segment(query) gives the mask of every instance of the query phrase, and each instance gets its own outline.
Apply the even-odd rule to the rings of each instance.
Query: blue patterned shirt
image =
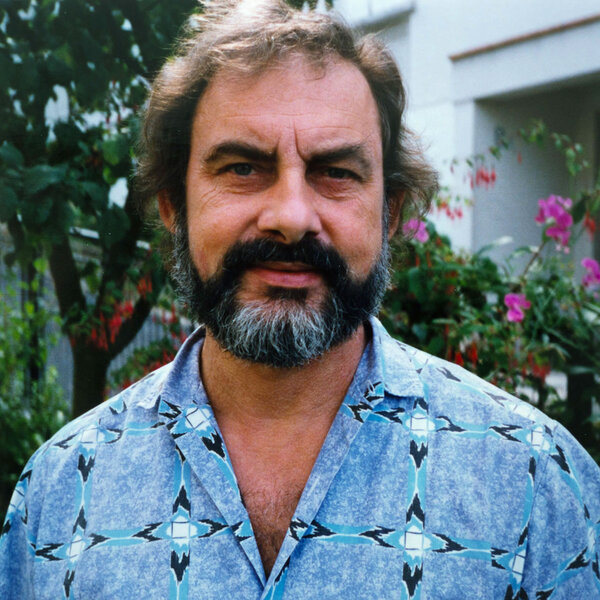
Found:
[[[531,406],[508,395],[462,369],[393,340],[373,318],[373,335],[310,475],[270,576],[266,579],[253,532],[225,446],[199,376],[198,360],[204,334],[200,329],[188,339],[173,362],[67,426],[41,447],[28,463],[13,495],[0,543],[0,598],[7,599],[258,599],[518,599],[600,599],[599,559],[600,537],[600,470],[567,431]]]

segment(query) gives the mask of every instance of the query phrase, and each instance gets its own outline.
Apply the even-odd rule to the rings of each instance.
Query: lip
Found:
[[[248,273],[252,274],[271,286],[297,288],[310,287],[318,284],[322,282],[322,276],[313,268],[302,263],[292,262],[268,262],[252,268],[248,269]]]

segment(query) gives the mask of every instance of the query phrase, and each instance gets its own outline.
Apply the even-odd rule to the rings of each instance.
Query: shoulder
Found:
[[[43,455],[53,446],[64,446],[75,440],[84,442],[90,431],[94,431],[99,428],[108,429],[126,425],[128,421],[134,419],[142,413],[156,413],[156,406],[166,379],[172,367],[172,362],[150,373],[143,378],[113,397],[100,404],[86,413],[75,419],[62,428],[40,448],[33,458]]]
[[[462,367],[396,340],[387,334],[387,338],[382,345],[386,363],[392,367],[401,360],[409,363],[423,385],[424,394],[429,404],[430,413],[436,413],[479,424],[501,423],[524,427],[541,427],[548,435],[555,430],[558,424],[530,403],[520,399]]]
[[[158,422],[158,403],[163,386],[171,368],[170,364],[151,373],[130,387],[64,426],[40,447],[28,461],[17,484],[6,515],[4,531],[10,528],[10,523],[19,519],[28,521],[28,526],[35,528],[45,491],[56,485],[75,485],[76,478],[67,476],[89,468],[97,443],[117,441],[126,429],[140,422]],[[86,464],[81,465],[82,457]]]
[[[533,457],[539,468],[536,479],[538,486],[543,479],[548,487],[566,486],[581,504],[584,498],[589,498],[586,507],[600,519],[600,468],[587,452],[567,429],[531,404],[512,395],[459,366],[398,341],[387,334],[382,345],[387,365],[408,361],[422,382],[429,417],[436,432],[470,441],[496,440],[494,447],[504,448],[500,455],[506,457],[520,452]],[[480,459],[485,460],[482,452]]]

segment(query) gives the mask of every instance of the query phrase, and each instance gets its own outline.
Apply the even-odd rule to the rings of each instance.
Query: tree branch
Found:
[[[68,238],[64,236],[60,243],[53,245],[49,260],[51,274],[54,282],[55,291],[58,301],[61,316],[67,320],[67,324],[77,319],[72,313],[73,307],[76,307],[78,312],[84,312],[87,306],[86,300],[82,290],[79,274]]]
[[[142,327],[152,308],[152,304],[142,297],[135,304],[132,316],[123,322],[116,336],[114,343],[110,344],[109,349],[111,360],[117,356],[135,337]]]

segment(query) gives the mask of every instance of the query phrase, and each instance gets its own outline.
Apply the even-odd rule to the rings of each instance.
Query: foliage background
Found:
[[[100,402],[109,388],[115,391],[171,358],[183,338],[181,314],[157,254],[148,250],[158,242],[134,210],[135,196],[129,181],[135,159],[133,150],[138,130],[137,110],[143,104],[149,82],[167,56],[186,15],[198,6],[195,0],[60,0],[0,0],[0,224],[9,246],[1,258],[16,275],[3,283],[0,319],[0,426],[5,434],[0,443],[0,503],[6,507],[9,494],[27,457],[63,423]],[[598,460],[600,456],[600,431],[592,413],[593,400],[598,401],[599,345],[598,299],[593,288],[574,279],[575,268],[563,251],[555,252],[543,225],[539,247],[518,250],[530,260],[526,272],[492,262],[483,250],[472,256],[456,252],[429,222],[426,231],[396,249],[397,269],[381,315],[388,329],[404,341],[461,364],[514,393],[535,398],[539,406],[567,425]],[[74,368],[74,395],[71,415],[53,370],[46,365],[47,350],[58,327],[70,338]],[[529,144],[553,144],[565,157],[565,167],[573,176],[586,167],[582,147],[536,123],[520,137]],[[154,314],[164,328],[163,338],[134,353],[129,362],[108,381],[108,366],[130,343],[155,308]],[[597,187],[581,192],[571,208],[573,240],[599,211]],[[497,147],[484,157],[474,157],[462,165],[475,185],[493,185],[493,163],[507,148]],[[531,304],[518,323],[507,320],[506,294],[523,294]],[[456,216],[469,209],[444,189],[438,200],[438,208]],[[563,373],[568,381],[566,399],[549,383],[548,372]],[[67,103],[69,111],[56,122],[48,118],[49,100]],[[124,201],[116,201],[110,191],[118,181],[127,181]],[[43,275],[50,276],[53,288],[44,293]]]

